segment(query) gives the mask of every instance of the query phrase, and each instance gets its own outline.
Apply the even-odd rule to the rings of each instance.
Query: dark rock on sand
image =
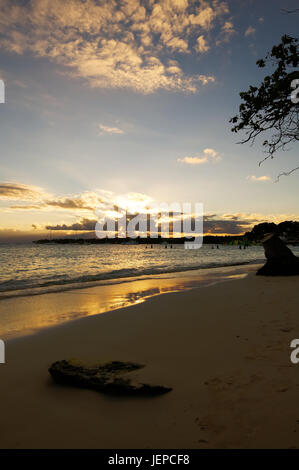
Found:
[[[269,234],[264,238],[263,243],[265,254],[267,261],[265,265],[257,271],[257,275],[272,276],[282,276],[299,275],[299,258],[295,256],[292,252],[278,236],[274,234]]]
[[[73,360],[63,360],[53,363],[49,369],[49,372],[55,382],[63,385],[67,385],[90,389],[109,394],[118,395],[137,395],[150,396],[163,394],[172,390],[171,388],[159,385],[155,385],[144,383],[136,378],[129,374],[144,367],[145,366],[136,363],[115,361],[103,364],[94,365],[90,366]]]

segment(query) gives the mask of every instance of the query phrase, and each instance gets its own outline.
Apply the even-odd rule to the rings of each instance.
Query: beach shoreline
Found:
[[[83,284],[70,289],[46,292],[41,291],[33,294],[28,293],[0,299],[0,338],[7,341],[21,337],[36,334],[46,328],[50,328],[93,315],[105,314],[112,311],[127,307],[146,301],[152,297],[174,292],[179,292],[214,284],[232,279],[237,279],[256,269],[261,265],[251,263],[200,269],[196,269],[167,273],[157,274],[149,276],[140,276],[111,280],[106,280],[101,283],[89,284]]]
[[[6,364],[0,366],[1,387],[0,392],[0,411],[2,419],[1,448],[173,448],[298,448],[299,444],[297,439],[299,414],[297,399],[299,383],[297,366],[290,362],[290,341],[299,336],[297,277],[281,278],[262,278],[251,272],[244,278],[222,282],[202,288],[151,297],[148,301],[101,315],[97,315],[45,329],[37,334],[6,342]],[[145,364],[145,379],[173,387],[172,392],[157,398],[110,397],[95,392],[54,385],[48,373],[48,368],[55,360],[74,358],[89,361],[127,360]]]

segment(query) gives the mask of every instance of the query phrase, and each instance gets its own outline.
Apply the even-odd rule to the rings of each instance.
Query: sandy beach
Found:
[[[290,362],[290,343],[299,333],[297,277],[283,278],[259,278],[251,271],[246,278],[223,282],[201,288],[155,296],[145,302],[104,314],[92,316],[44,330],[37,334],[6,342],[6,364],[0,366],[1,387],[0,392],[1,435],[0,448],[223,448],[299,448],[299,412],[298,403],[299,381],[299,367]],[[154,398],[139,398],[109,397],[96,392],[54,385],[48,373],[48,368],[54,361],[67,358],[78,358],[90,361],[131,360],[145,364],[144,375],[149,379],[174,388],[169,394]],[[49,295],[62,296],[61,292]]]
[[[299,162],[299,73],[298,0],[255,1],[203,0],[0,0],[0,144],[0,449],[99,449],[97,465],[127,465],[143,469],[163,465],[193,465],[205,449],[299,449]]]

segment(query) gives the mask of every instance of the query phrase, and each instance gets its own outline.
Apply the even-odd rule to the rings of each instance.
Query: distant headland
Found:
[[[299,222],[295,221],[285,221],[278,224],[266,222],[255,225],[252,230],[241,235],[203,235],[203,244],[244,245],[259,245],[264,236],[269,233],[275,233],[284,241],[288,244],[299,245]],[[138,244],[147,245],[179,245],[189,241],[193,241],[195,237],[172,237],[164,238],[159,235],[157,238],[145,237],[137,237],[133,239],[129,237],[123,238],[106,238],[100,239],[95,237],[73,236],[69,236],[58,238],[46,238],[33,241],[33,243],[42,244],[56,243],[61,244],[111,244],[134,245]]]

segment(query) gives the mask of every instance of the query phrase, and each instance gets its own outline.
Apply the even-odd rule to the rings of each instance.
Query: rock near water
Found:
[[[265,265],[257,271],[257,275],[272,276],[282,276],[299,275],[299,258],[295,256],[292,252],[278,236],[274,234],[269,234],[264,238],[263,243],[265,254],[267,261]]]
[[[156,385],[145,383],[137,377],[132,376],[132,372],[142,369],[144,366],[140,364],[129,362],[114,361],[103,364],[94,365],[90,366],[75,360],[62,360],[52,364],[48,371],[55,382],[60,384],[90,389],[113,395],[132,395],[151,396],[165,394],[173,389],[160,385]]]

